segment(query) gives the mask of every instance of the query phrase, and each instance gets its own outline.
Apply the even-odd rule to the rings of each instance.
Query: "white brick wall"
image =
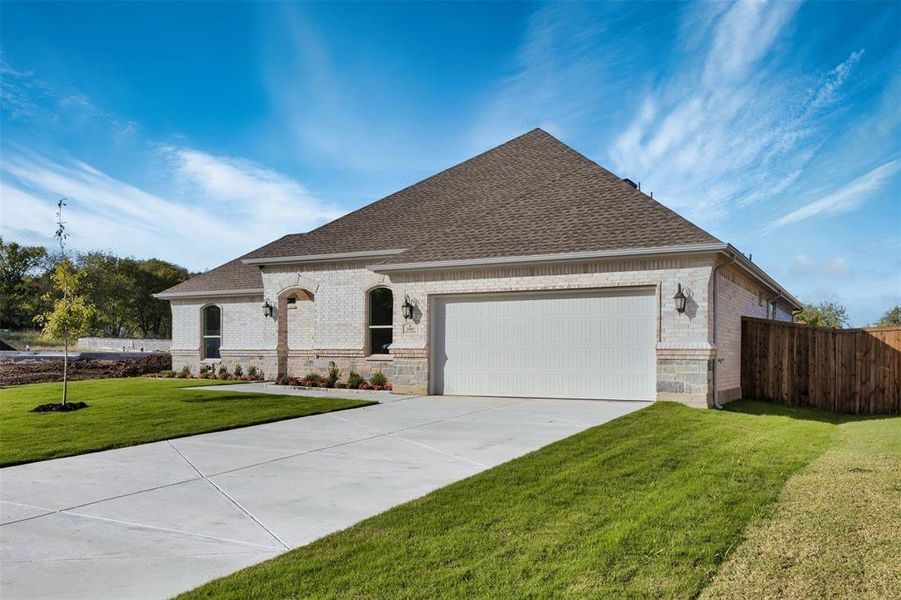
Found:
[[[768,304],[773,294],[732,267],[723,267],[717,271],[717,320],[716,343],[717,350],[716,383],[720,402],[727,402],[741,398],[740,380],[741,366],[741,316],[768,318]],[[791,314],[785,306],[777,304],[774,318],[781,320],[792,321]]]
[[[312,351],[324,361],[332,357],[363,357],[367,336],[366,294],[375,286],[385,286],[394,290],[395,326],[392,353],[398,355],[396,368],[418,372],[425,367],[429,338],[429,302],[435,295],[645,286],[655,288],[659,301],[657,319],[658,355],[670,361],[682,359],[706,363],[712,353],[708,300],[711,288],[712,257],[674,257],[500,268],[473,269],[441,272],[399,273],[392,277],[371,272],[361,263],[275,267],[266,267],[262,272],[264,291],[262,296],[173,301],[173,356],[193,366],[199,361],[201,308],[213,302],[222,308],[223,324],[222,354],[224,360],[261,360],[259,353],[264,352],[267,372],[272,376],[278,337],[278,320],[263,316],[262,305],[264,299],[279,307],[279,299],[294,290],[304,290],[313,296],[313,303],[299,298],[297,308],[287,312],[289,351]],[[413,322],[404,322],[401,311],[404,294],[409,294],[421,311]],[[678,314],[672,301],[678,282],[690,297],[686,314]],[[704,383],[691,382],[692,401],[703,404],[707,395]]]
[[[396,329],[393,349],[413,349],[426,348],[428,344],[429,297],[446,294],[600,288],[624,286],[649,286],[657,288],[662,304],[658,309],[658,349],[709,349],[707,313],[708,293],[711,270],[710,258],[670,258],[602,262],[583,264],[563,264],[508,268],[497,268],[436,273],[430,272],[398,274],[392,277],[397,299],[407,293],[418,302],[423,317],[416,323],[402,331]],[[692,295],[684,315],[676,313],[672,298],[678,282]],[[401,323],[400,302],[395,302],[395,323]]]
[[[261,296],[251,296],[211,298],[200,300],[187,300],[183,299],[171,301],[173,321],[172,332],[172,351],[198,351],[201,346],[201,311],[206,305],[214,304],[220,307],[222,319],[222,350],[261,350],[274,347],[275,334],[271,335],[272,343],[270,347],[266,326],[267,319],[263,317]]]

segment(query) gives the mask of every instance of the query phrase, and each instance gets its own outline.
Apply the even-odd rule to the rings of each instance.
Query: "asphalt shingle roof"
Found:
[[[248,254],[241,258],[273,258],[406,248],[404,253],[369,263],[403,263],[592,251],[662,247],[719,242],[719,240],[538,128],[521,136],[305,234],[287,235]],[[258,269],[235,260],[166,291],[171,292],[256,288],[262,285]]]

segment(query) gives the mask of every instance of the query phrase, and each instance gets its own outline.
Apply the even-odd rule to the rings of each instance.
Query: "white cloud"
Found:
[[[688,13],[693,22],[706,22],[707,39],[699,33],[690,33],[684,59],[645,94],[631,121],[621,130],[607,150],[615,171],[642,180],[642,188],[654,191],[656,197],[703,224],[712,223],[738,208],[783,195],[802,175],[827,130],[817,120],[817,114],[841,100],[840,90],[863,55],[863,50],[855,51],[837,66],[817,77],[800,78],[786,70],[778,44],[793,20],[799,4],[792,2],[737,2],[724,9],[722,5],[704,5],[709,14]]]
[[[833,257],[821,260],[817,260],[803,254],[796,255],[789,267],[789,272],[793,277],[801,279],[809,278],[818,279],[847,279],[854,276],[853,270],[844,258],[840,257]]]
[[[524,39],[516,54],[514,73],[500,81],[494,95],[481,112],[473,129],[473,146],[481,148],[489,147],[539,126],[556,136],[567,137],[569,128],[589,117],[597,107],[598,95],[603,94],[605,88],[601,83],[605,66],[616,62],[618,57],[608,52],[604,53],[604,60],[598,60],[596,46],[610,18],[599,18],[591,12],[597,5],[587,6],[572,3],[563,5],[551,4],[542,7],[529,18]]]
[[[843,258],[839,257],[836,257],[825,260],[823,264],[823,274],[828,277],[835,278],[849,278],[853,276],[851,268]]]
[[[305,231],[342,215],[343,211],[329,206],[315,196],[297,181],[245,159],[212,155],[195,149],[180,147],[163,146],[161,150],[178,178],[187,187],[189,192],[196,192],[216,203],[223,212],[253,222],[290,224],[296,232]]]
[[[789,268],[790,274],[797,277],[804,277],[809,276],[815,272],[816,268],[816,261],[808,256],[802,254],[796,256],[793,260]]]
[[[863,49],[851,53],[851,54],[846,60],[834,68],[830,73],[828,78],[809,105],[809,110],[815,111],[832,103],[836,98],[838,91],[846,81],[850,75],[853,66],[860,60],[864,53]]]
[[[879,190],[898,172],[901,165],[901,159],[895,159],[884,164],[855,179],[829,194],[776,219],[769,224],[769,229],[776,228],[795,223],[820,215],[834,215],[848,212],[857,208],[861,205],[873,194]]]
[[[70,199],[66,214],[72,247],[78,249],[108,249],[120,254],[163,258],[196,269],[213,267],[287,233],[304,231],[340,214],[325,206],[294,180],[248,161],[215,157],[196,150],[170,148],[167,177],[190,184],[191,198],[150,193],[113,177],[86,163],[73,159],[54,161],[27,149],[15,149],[4,152],[0,182],[0,236],[35,241],[53,232],[55,203],[62,195]]]

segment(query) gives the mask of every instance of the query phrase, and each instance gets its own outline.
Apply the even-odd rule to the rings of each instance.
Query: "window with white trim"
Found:
[[[393,340],[393,294],[389,288],[375,288],[369,292],[368,300],[369,312],[368,318],[369,340],[369,349],[371,355],[389,355],[389,348]]]
[[[220,358],[221,333],[221,308],[215,305],[210,305],[203,308],[202,319],[202,327],[203,357],[207,359],[216,359]]]

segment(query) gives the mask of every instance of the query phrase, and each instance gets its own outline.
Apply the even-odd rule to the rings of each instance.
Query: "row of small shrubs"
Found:
[[[340,371],[334,362],[330,362],[327,376],[316,373],[310,373],[300,378],[284,376],[277,378],[276,384],[282,385],[327,388],[373,390],[392,390],[392,386],[387,380],[386,376],[380,371],[371,375],[368,382],[356,371],[350,371],[346,381],[340,381]]]
[[[254,366],[248,367],[246,374],[240,364],[236,364],[231,374],[227,367],[221,364],[217,371],[210,365],[205,364],[200,367],[199,374],[196,378],[202,379],[221,380],[263,381],[263,372]],[[185,365],[180,371],[165,370],[147,376],[153,377],[170,378],[191,379],[195,378],[189,366]]]

